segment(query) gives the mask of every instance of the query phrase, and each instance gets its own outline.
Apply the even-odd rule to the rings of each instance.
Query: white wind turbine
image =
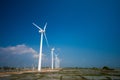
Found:
[[[55,67],[56,69],[60,67],[60,59],[59,59],[57,54],[55,54]]]
[[[53,53],[54,55],[54,50],[56,49],[52,48],[51,51],[51,55],[52,59],[51,63],[51,67],[53,70],[54,62],[54,57]]]
[[[48,43],[48,42],[45,32],[47,24],[48,23],[45,24],[44,29],[40,28],[39,26],[34,23],[32,23],[33,25],[39,29],[39,33],[41,33],[40,48],[39,54],[38,67],[38,71],[41,71],[41,67],[42,57],[42,47],[43,39],[43,35],[44,35],[48,46],[49,46]]]

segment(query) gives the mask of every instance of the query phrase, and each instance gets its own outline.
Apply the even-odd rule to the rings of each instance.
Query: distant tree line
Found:
[[[106,70],[114,70],[114,69],[107,66],[103,66],[102,68],[92,67],[89,68],[88,66],[88,68],[84,67],[66,67],[63,69],[90,69],[99,70],[97,69]]]
[[[0,67],[0,72],[8,72],[15,71],[19,71],[23,69],[14,67],[5,66],[4,67]]]
[[[0,67],[0,72],[11,72],[24,71],[31,70],[31,68],[30,67],[26,67],[22,68],[23,67],[19,68],[21,67],[17,68],[19,67],[15,67],[3,66],[4,67]]]

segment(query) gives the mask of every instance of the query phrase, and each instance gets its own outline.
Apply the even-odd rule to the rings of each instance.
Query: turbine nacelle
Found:
[[[50,49],[53,51],[56,49],[54,48]]]
[[[44,33],[46,31],[44,30],[39,30],[40,33]]]

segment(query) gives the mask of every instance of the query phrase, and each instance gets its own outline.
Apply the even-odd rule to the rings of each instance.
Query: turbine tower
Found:
[[[34,23],[32,23],[33,25],[39,29],[39,33],[41,33],[40,48],[39,54],[38,67],[38,71],[41,71],[41,67],[42,57],[42,47],[43,39],[43,35],[44,35],[48,46],[49,46],[48,43],[48,42],[45,32],[47,24],[48,23],[45,24],[44,29],[40,28],[39,26]]]
[[[59,55],[55,54],[55,66],[56,70],[58,67],[58,56]]]
[[[56,69],[60,67],[60,59],[59,59],[57,54],[55,54],[55,67]]]
[[[54,51],[56,49],[52,48],[51,51],[52,63],[51,61],[52,65],[51,63],[51,67],[53,70],[54,60],[54,55],[53,57]]]

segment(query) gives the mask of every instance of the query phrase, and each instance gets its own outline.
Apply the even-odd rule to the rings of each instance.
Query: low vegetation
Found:
[[[99,68],[94,67],[92,68],[64,68],[57,72],[48,72],[50,71],[46,72],[27,72],[20,74],[11,74],[10,76],[6,76],[0,77],[0,80],[90,80],[88,79],[97,80],[93,78],[103,78],[99,80],[108,80],[112,79],[111,76],[117,77],[118,80],[120,79],[120,72],[119,70],[117,71],[110,68],[106,66],[103,67],[101,69]],[[19,68],[7,67],[4,67],[0,68],[0,70],[8,71],[13,70],[11,71],[15,71],[19,69],[21,72],[22,70],[23,72],[24,68]]]

